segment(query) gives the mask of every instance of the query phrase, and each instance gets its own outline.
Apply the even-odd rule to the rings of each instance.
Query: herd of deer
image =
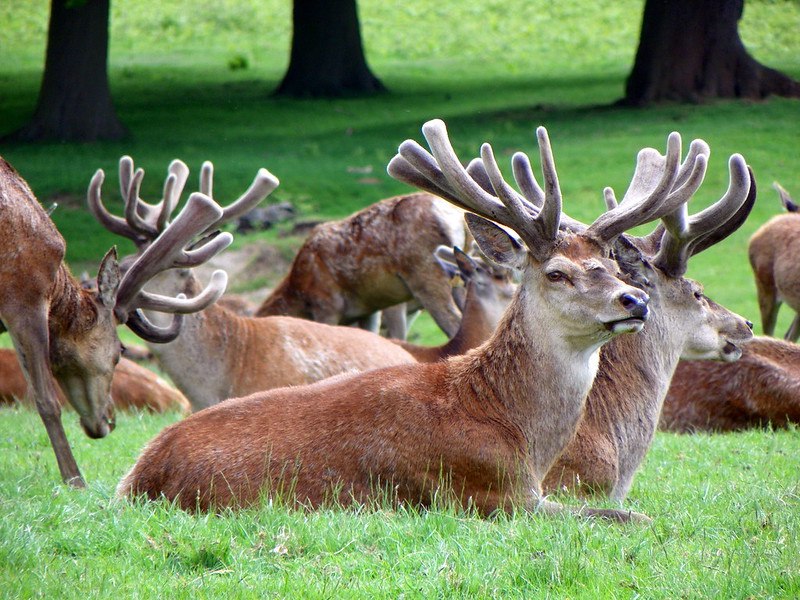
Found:
[[[85,485],[61,425],[61,406],[67,398],[89,437],[102,438],[114,428],[113,406],[188,407],[195,411],[153,439],[118,486],[118,496],[164,497],[191,511],[250,506],[265,497],[283,496],[296,505],[312,508],[330,502],[345,504],[383,498],[428,506],[442,496],[484,514],[521,508],[548,514],[568,512],[620,521],[643,521],[647,516],[624,510],[572,508],[547,500],[547,493],[566,488],[624,501],[658,427],[675,430],[733,429],[769,421],[778,424],[800,420],[799,384],[794,372],[800,317],[795,319],[785,341],[752,337],[752,324],[706,297],[697,283],[684,277],[690,257],[725,239],[745,221],[757,196],[753,175],[740,155],[730,156],[730,187],[716,203],[691,216],[686,206],[704,179],[710,148],[701,140],[693,140],[683,160],[680,135],[669,135],[665,155],[647,147],[639,153],[630,186],[619,203],[610,187],[604,190],[607,210],[588,226],[563,213],[561,192],[547,131],[537,129],[543,184],[538,183],[526,154],[513,155],[512,170],[518,191],[505,181],[489,144],[465,168],[451,146],[444,123],[435,119],[422,126],[430,151],[408,139],[387,167],[390,175],[423,191],[378,202],[346,219],[317,226],[300,249],[287,275],[251,317],[216,303],[226,288],[226,273],[216,270],[205,288],[194,271],[232,241],[219,227],[252,209],[278,186],[278,180],[263,168],[243,196],[224,207],[214,201],[212,164],[202,165],[199,188],[173,218],[190,170],[177,159],[169,167],[162,200],[152,205],[139,198],[143,174],[127,156],[119,162],[124,216],[111,215],[101,199],[102,170],[89,183],[88,207],[104,227],[135,242],[136,253],[119,261],[113,248],[103,259],[95,286],[82,286],[65,267],[65,243],[23,179],[3,160],[0,165],[0,275],[11,284],[0,297],[0,328],[10,333],[20,365],[10,355],[0,397],[23,396],[26,383],[47,430],[64,482]],[[771,335],[780,301],[800,310],[790,238],[800,237],[800,214],[789,213],[768,223],[754,236],[750,248],[765,332]],[[123,359],[115,327],[126,323],[146,344],[183,395],[163,385],[151,372]],[[424,307],[451,340],[436,349],[405,343],[408,315]],[[637,238],[626,231],[658,221],[651,233]],[[382,319],[394,339],[377,335]],[[786,208],[797,209],[781,189]]]

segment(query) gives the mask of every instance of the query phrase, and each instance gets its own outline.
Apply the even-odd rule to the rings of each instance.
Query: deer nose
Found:
[[[752,331],[754,326],[753,322],[746,320],[745,322],[749,329]]]
[[[649,297],[644,292],[640,292],[640,294],[628,293],[622,294],[619,299],[624,309],[630,313],[632,317],[642,318],[646,317],[648,313],[648,309],[647,305],[649,301]]]

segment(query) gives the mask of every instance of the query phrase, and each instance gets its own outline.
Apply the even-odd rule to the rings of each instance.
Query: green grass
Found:
[[[366,511],[331,509],[310,513],[269,506],[216,516],[191,516],[164,503],[131,504],[112,499],[114,487],[146,440],[178,416],[121,415],[118,429],[103,441],[91,441],[81,434],[73,412],[65,417],[68,434],[90,486],[85,492],[62,487],[44,429],[33,410],[1,409],[0,418],[0,597],[127,598],[279,597],[284,598],[524,598],[535,597],[604,598],[792,598],[800,594],[800,492],[796,474],[800,468],[800,438],[797,431],[756,431],[733,435],[659,436],[631,492],[630,507],[656,517],[652,526],[621,526],[573,519],[518,515],[487,520],[446,508],[419,512],[412,509]]]
[[[740,151],[754,168],[761,192],[752,216],[732,238],[692,260],[690,271],[716,300],[758,322],[755,294],[746,254],[747,237],[781,207],[769,184],[775,179],[800,196],[800,102],[778,99],[760,103],[721,102],[698,106],[667,106],[631,111],[608,106],[621,96],[636,48],[642,0],[591,3],[508,0],[425,3],[359,2],[369,63],[393,93],[368,99],[288,101],[269,96],[287,66],[291,3],[265,0],[139,2],[112,0],[110,78],[118,114],[133,134],[125,142],[92,144],[0,145],[0,153],[20,170],[44,204],[60,202],[53,217],[68,242],[68,258],[76,270],[95,266],[107,248],[120,241],[100,228],[84,209],[85,187],[98,166],[108,171],[104,197],[117,206],[116,166],[119,156],[129,153],[145,169],[144,198],[158,196],[168,161],[180,156],[196,174],[203,159],[215,162],[217,199],[231,199],[248,185],[259,166],[272,170],[283,182],[272,198],[295,202],[304,218],[339,217],[407,188],[385,176],[385,166],[401,140],[420,137],[420,124],[433,117],[446,119],[457,151],[465,158],[475,156],[482,141],[490,141],[502,159],[521,149],[536,159],[533,129],[543,123],[550,131],[568,213],[588,221],[601,211],[603,186],[626,189],[637,150],[646,145],[663,150],[668,132],[707,139],[713,151],[706,183],[692,203],[699,209],[720,196],[727,186],[726,157]],[[798,476],[798,430],[690,437],[660,435],[632,490],[629,506],[656,517],[653,526],[639,528],[520,515],[488,521],[449,511],[322,511],[312,514],[267,507],[234,515],[194,518],[160,504],[133,506],[110,501],[114,487],[146,441],[178,416],[121,416],[117,431],[104,441],[89,441],[67,415],[68,434],[91,489],[80,493],[61,486],[44,428],[33,411],[2,409],[0,419],[0,597],[217,597],[221,596],[334,597],[664,597],[787,598],[800,596]],[[48,0],[21,0],[0,4],[0,134],[21,125],[34,108],[43,57]],[[800,3],[748,0],[741,29],[746,46],[762,62],[800,78]],[[238,238],[236,243],[280,243],[285,251],[298,242],[260,234]],[[242,57],[249,67],[232,71],[227,64]],[[788,327],[789,315],[783,313],[778,329]],[[367,176],[348,167],[372,168]]]

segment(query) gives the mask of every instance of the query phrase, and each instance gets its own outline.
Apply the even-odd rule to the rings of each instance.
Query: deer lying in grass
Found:
[[[625,500],[637,470],[650,446],[670,380],[680,357],[734,361],[741,355],[740,345],[752,337],[750,323],[707,298],[697,283],[683,277],[690,257],[723,239],[739,227],[749,213],[755,199],[755,183],[742,157],[735,154],[730,160],[730,186],[725,196],[712,206],[689,218],[684,204],[663,219],[663,224],[646,238],[625,237],[630,248],[618,245],[617,252],[641,252],[646,261],[627,260],[622,263],[638,265],[635,271],[629,271],[631,281],[646,291],[651,299],[651,315],[640,335],[617,338],[601,349],[598,375],[587,400],[586,411],[575,436],[548,474],[544,483],[545,492],[575,486],[609,494],[618,501]],[[684,190],[695,164],[701,166],[695,189],[701,184],[709,148],[703,141],[695,140],[673,185]],[[670,157],[659,157],[660,169]]]
[[[651,191],[626,200],[580,233],[561,231],[561,195],[546,130],[537,130],[545,187],[539,188],[526,155],[519,153],[512,160],[523,197],[503,181],[488,143],[481,149],[492,191],[485,191],[461,165],[450,144],[442,121],[431,121],[422,128],[434,156],[412,141],[406,141],[388,167],[391,175],[425,189],[480,215],[467,214],[470,230],[483,251],[493,262],[522,271],[521,284],[493,337],[478,349],[438,362],[386,368],[357,375],[332,378],[312,385],[280,389],[226,401],[168,428],[150,442],[116,491],[121,496],[166,497],[188,510],[246,506],[284,490],[298,504],[315,507],[325,502],[364,502],[387,490],[393,500],[427,506],[450,489],[454,501],[485,514],[518,507],[550,514],[571,510],[542,498],[540,482],[573,434],[597,368],[599,347],[617,334],[640,331],[647,315],[647,293],[616,279],[617,265],[608,258],[609,245],[626,229],[660,217],[686,201],[680,192],[666,195],[675,174],[669,171]],[[582,509],[578,512],[621,520],[645,518],[626,511]],[[522,238],[520,242],[483,216],[512,228]]]
[[[716,431],[732,431],[768,425],[783,427],[790,423],[800,424],[800,347],[791,342],[765,337],[757,337],[745,346],[741,359],[735,364],[688,360],[680,362],[670,385],[662,411],[659,426],[663,430],[677,432]]]
[[[385,366],[415,362],[413,356],[388,340],[370,332],[351,327],[338,327],[292,317],[243,317],[215,303],[201,313],[187,316],[180,336],[168,344],[148,344],[164,370],[197,410],[213,405],[227,398],[279,387],[309,383],[342,373],[359,372]],[[151,244],[160,236],[160,223],[166,223],[171,210],[176,206],[190,171],[185,164],[176,160],[169,166],[169,176],[177,182],[168,191],[168,197],[155,206],[140,200],[138,185],[125,187],[126,220],[112,216],[102,205],[100,185],[90,186],[89,203],[101,223],[114,225],[112,231],[134,241],[141,254],[148,253]],[[279,183],[263,169],[251,189],[240,198],[226,207],[217,224],[232,220],[262,201]],[[191,269],[172,269],[150,282],[149,287],[163,294],[184,294],[191,298],[199,291],[199,282]],[[212,196],[213,166],[206,161],[201,170],[201,194]],[[130,180],[134,165],[127,156],[120,163],[121,180]],[[150,214],[153,226],[146,227],[131,215]],[[141,182],[144,173],[139,168],[136,175]]]
[[[184,396],[177,390],[173,388],[151,371],[123,357],[114,370],[111,388],[111,395],[115,409],[127,410],[134,409],[160,413],[172,410],[178,410],[182,412],[189,412],[190,405]],[[10,349],[0,349],[0,404],[18,402],[29,403],[30,397],[26,394],[28,386],[15,352]],[[70,406],[59,387],[58,399],[61,406]]]
[[[511,301],[516,287],[512,280],[511,271],[491,264],[479,257],[472,258],[457,247],[450,249],[443,246],[437,249],[436,254],[444,269],[451,277],[457,274],[464,282],[466,290],[461,322],[458,330],[451,340],[441,345],[433,347],[416,345],[398,340],[394,341],[421,362],[435,362],[454,355],[458,355],[478,346],[487,340],[495,330],[505,310]]]
[[[126,275],[121,279],[115,249],[109,251],[101,263],[96,292],[85,291],[64,262],[65,242],[20,175],[5,161],[0,159],[0,302],[0,331],[9,331],[32,395],[49,436],[63,480],[77,487],[85,486],[61,423],[56,379],[80,417],[80,422],[86,434],[93,438],[105,437],[114,427],[113,413],[109,391],[115,366],[119,359],[121,346],[116,330],[117,325],[125,323],[141,337],[153,342],[164,342],[178,334],[182,321],[181,314],[202,310],[222,294],[226,283],[226,273],[218,271],[204,292],[192,300],[154,296],[141,291],[144,284],[157,273],[179,264],[184,266],[200,264],[231,242],[229,234],[208,237],[198,248],[186,252],[184,246],[219,217],[220,210],[212,200],[199,194],[193,196],[185,209],[150,248],[131,265]],[[175,314],[172,323],[165,328],[155,327],[140,311],[145,308]],[[100,171],[94,179],[103,179]]]
[[[753,234],[749,244],[749,257],[751,266],[754,272],[763,331],[765,335],[773,336],[780,305],[784,302],[796,313],[800,312],[800,235],[800,213],[797,206],[786,191],[776,181],[773,185],[779,193],[781,201],[788,213],[773,217]],[[800,336],[800,313],[794,319],[784,338],[795,343]]]
[[[288,273],[259,307],[255,316],[289,315],[334,325],[358,323],[374,332],[378,331],[380,310],[415,299],[425,308],[449,338],[458,330],[461,314],[451,296],[449,281],[432,255],[439,245],[465,247],[466,238],[462,211],[430,194],[416,193],[387,199],[376,203],[342,220],[323,223],[315,227],[299,250]],[[394,312],[397,325],[388,333],[392,337],[405,338],[405,309]]]

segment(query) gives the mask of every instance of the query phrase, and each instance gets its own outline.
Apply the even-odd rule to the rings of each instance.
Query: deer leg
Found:
[[[544,499],[540,499],[529,507],[530,512],[552,515],[568,514],[584,518],[599,518],[618,523],[651,523],[652,519],[646,515],[632,511],[615,509],[598,509],[586,507],[572,507]]]
[[[407,312],[406,303],[400,303],[383,309],[381,317],[383,325],[385,326],[387,337],[402,340],[406,340],[408,327],[407,318]]]
[[[786,340],[792,342],[797,342],[798,337],[800,337],[800,315],[795,315],[795,316],[784,338]]]
[[[9,330],[24,374],[28,383],[28,393],[33,395],[36,407],[43,422],[55,454],[62,480],[73,487],[82,488],[86,485],[74,457],[61,422],[61,408],[57,398],[57,388],[51,369],[49,359],[49,336],[47,326],[47,311],[43,306],[37,313],[29,316],[17,316],[8,320]]]
[[[381,322],[381,316],[382,316],[380,311],[376,311],[368,316],[361,319],[358,322],[359,327],[377,334],[379,333]]]
[[[774,291],[756,281],[757,287],[757,294],[762,323],[762,328],[764,335],[773,336],[777,319],[778,311],[781,305],[781,302]]]

